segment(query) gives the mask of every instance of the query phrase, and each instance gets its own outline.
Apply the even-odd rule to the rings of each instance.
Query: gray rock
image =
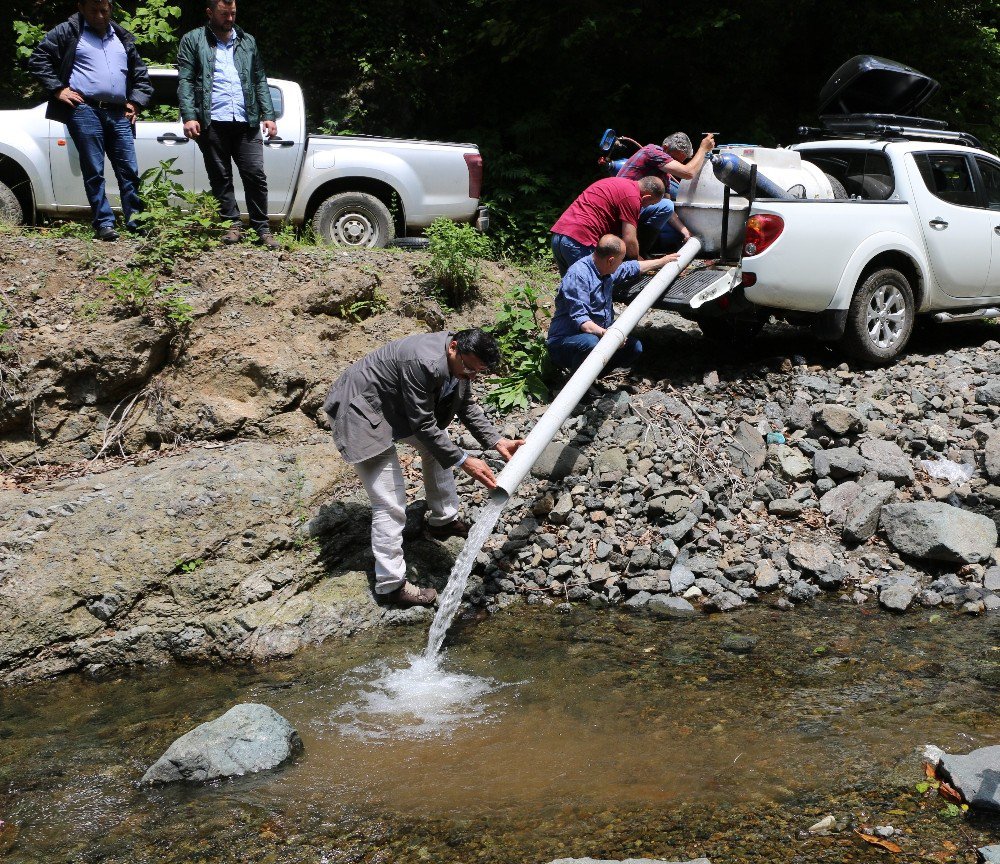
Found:
[[[985,571],[983,586],[987,591],[1000,592],[1000,566],[994,566]]]
[[[816,586],[804,580],[800,579],[790,586],[786,592],[788,599],[795,603],[810,601],[819,593],[820,589]]]
[[[885,505],[882,510],[880,520],[881,527],[892,546],[900,552],[918,558],[960,563],[975,563],[989,558],[997,544],[997,527],[991,518],[942,503],[924,502]]]
[[[801,541],[793,541],[788,548],[788,560],[794,567],[815,574],[825,573],[833,563],[835,559],[834,551],[826,544]]]
[[[914,480],[914,472],[912,462],[895,442],[888,441],[881,439],[870,439],[861,443],[861,455],[866,459],[866,470],[877,474],[880,480],[891,481],[899,486],[910,485]]]
[[[970,807],[995,811],[1000,811],[1000,744],[978,749],[966,755],[955,755],[945,754],[939,764],[939,774],[956,789],[960,792]]]
[[[570,445],[551,441],[543,450],[531,468],[531,475],[539,479],[550,479],[554,481],[560,481],[571,474],[581,473],[588,467],[588,459],[582,451]]]
[[[894,482],[886,480],[862,487],[847,509],[843,532],[843,540],[848,543],[857,544],[864,543],[874,535],[878,529],[880,514],[883,506],[893,501],[896,495],[896,488]]]
[[[860,414],[854,409],[835,404],[823,404],[816,413],[815,418],[832,433],[839,438],[855,432],[862,428],[863,420]]]
[[[1000,406],[1000,379],[994,378],[984,385],[978,388],[976,394],[976,403],[981,405]]]
[[[585,858],[566,858],[554,860],[549,864],[712,864],[707,858],[696,859],[686,862],[670,862],[660,859],[649,859],[645,858],[641,859],[595,859],[589,857]]]
[[[553,507],[548,514],[549,520],[556,524],[564,524],[567,518],[573,510],[573,501],[572,496],[568,493],[563,493],[558,499]]]
[[[734,464],[742,471],[744,475],[750,477],[763,466],[767,455],[767,445],[756,427],[745,421],[741,421],[733,434],[731,443],[726,446]]]
[[[694,606],[684,598],[676,597],[666,594],[655,594],[649,599],[647,606],[651,612],[661,617],[684,617],[689,616],[697,612]]]
[[[839,447],[826,450],[817,451],[813,460],[813,467],[818,477],[830,477],[838,479],[858,476],[865,471],[866,465],[864,457],[855,449],[847,447]]]
[[[674,523],[682,519],[689,512],[691,505],[691,496],[680,489],[671,489],[658,494],[648,502],[646,510],[648,517],[652,519],[664,518],[666,521]]]
[[[728,590],[724,590],[708,598],[704,605],[705,610],[724,612],[732,610],[744,606],[746,601],[739,595],[734,592]]]
[[[628,599],[623,605],[631,609],[641,608],[647,605],[652,596],[648,591],[641,591]]]
[[[895,584],[884,589],[879,593],[879,604],[887,610],[895,612],[904,612],[909,609],[918,593],[914,586]]]
[[[996,481],[1000,480],[1000,435],[996,434],[991,434],[987,438],[983,446],[983,452],[984,470],[988,478],[992,481]]]
[[[990,846],[981,847],[977,850],[979,861],[985,864],[1000,864],[1000,845],[992,845]]]
[[[671,591],[676,594],[681,594],[694,584],[696,577],[695,573],[683,564],[676,562],[672,567],[670,571],[670,581]]]
[[[609,448],[598,453],[594,461],[594,473],[600,475],[600,474],[617,472],[623,474],[628,471],[628,463],[626,455],[621,449],[615,448]]]
[[[768,512],[777,516],[791,517],[800,514],[805,508],[803,504],[795,500],[787,498],[783,498],[769,502],[768,507]]]
[[[774,590],[780,583],[780,578],[778,570],[771,560],[762,560],[757,566],[755,573],[754,584],[757,589],[765,591]]]
[[[254,703],[236,705],[217,719],[202,724],[174,741],[157,762],[146,771],[141,783],[158,784],[180,781],[200,783],[223,777],[237,776],[276,768],[301,750],[302,746],[298,733],[284,718],[268,706]]]
[[[809,459],[797,449],[784,444],[773,444],[768,446],[768,452],[767,461],[774,471],[789,480],[795,482],[803,481],[811,477],[813,469]]]
[[[731,633],[724,636],[721,645],[722,650],[732,653],[746,655],[751,654],[759,641],[759,637],[748,635]]]
[[[847,481],[834,487],[821,497],[819,503],[821,512],[828,517],[830,524],[843,525],[847,518],[848,509],[861,491],[860,485],[854,481]],[[827,481],[833,483],[832,479]]]

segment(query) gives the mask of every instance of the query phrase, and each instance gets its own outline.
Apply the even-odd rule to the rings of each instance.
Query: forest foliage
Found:
[[[1000,143],[1000,53],[997,41],[1000,5],[996,0],[959,0],[946,5],[930,0],[889,0],[876,4],[828,0],[729,2],[680,6],[644,0],[629,3],[551,0],[544,4],[522,0],[348,0],[287,3],[239,0],[238,22],[257,37],[270,75],[298,80],[305,90],[311,129],[476,142],[483,152],[486,169],[484,193],[496,212],[495,229],[508,247],[539,242],[553,218],[585,184],[598,177],[596,142],[607,126],[645,143],[682,129],[696,140],[700,131],[720,131],[719,142],[794,143],[798,125],[815,123],[818,92],[835,68],[854,54],[873,53],[902,61],[938,79],[943,87],[924,112],[979,135],[994,150]],[[0,107],[23,107],[40,99],[22,65],[33,39],[75,10],[75,4],[50,0],[13,0],[13,25],[0,26],[0,60],[9,72],[0,77]],[[139,30],[142,51],[152,60],[171,62],[178,35],[204,21],[201,3],[175,5],[166,0],[123,0],[116,17]]]

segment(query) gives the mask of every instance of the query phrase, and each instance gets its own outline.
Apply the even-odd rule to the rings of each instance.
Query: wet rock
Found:
[[[759,637],[742,634],[731,633],[724,636],[721,645],[722,650],[732,653],[746,655],[752,653],[759,641]]]
[[[557,482],[572,474],[580,473],[588,464],[588,457],[580,450],[570,445],[551,441],[543,450],[531,469],[531,475],[539,479],[547,479]]]
[[[694,606],[688,601],[680,597],[676,597],[666,594],[654,594],[648,601],[647,606],[649,610],[659,617],[687,617],[697,612]]]
[[[243,775],[276,768],[300,751],[302,746],[298,733],[283,717],[266,705],[246,703],[234,707],[217,719],[204,723],[177,739],[146,772],[140,782],[147,784],[164,784],[178,781],[200,783],[219,778]]]
[[[1000,744],[978,749],[966,755],[943,754],[938,767],[938,774],[960,792],[970,807],[993,811],[1000,811]]]
[[[886,480],[862,487],[847,508],[842,535],[844,542],[854,544],[864,543],[875,535],[878,528],[880,516],[883,506],[894,500],[896,496],[896,488],[894,482]]]
[[[880,518],[882,529],[892,546],[900,552],[918,558],[961,563],[975,563],[990,558],[997,543],[997,527],[990,518],[939,502],[917,502],[915,503],[885,505]]]
[[[907,585],[896,584],[885,588],[879,594],[879,604],[888,611],[897,612],[904,612],[909,609],[918,593],[915,587]]]
[[[811,600],[818,594],[820,590],[817,586],[812,584],[805,580],[800,579],[790,586],[786,593],[788,599],[794,603],[806,602]]]

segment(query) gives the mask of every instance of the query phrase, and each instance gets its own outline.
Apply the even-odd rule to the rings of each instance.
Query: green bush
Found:
[[[451,308],[459,308],[472,295],[480,276],[480,261],[489,255],[491,246],[489,240],[472,226],[466,224],[460,225],[447,218],[438,218],[424,231],[429,241],[430,262],[426,269],[435,281],[435,288],[441,301]]]
[[[155,267],[169,272],[177,258],[191,258],[219,244],[217,238],[227,226],[219,216],[217,200],[209,193],[186,190],[173,178],[183,172],[172,167],[175,159],[170,158],[142,173],[139,194],[145,209],[134,217],[145,238],[134,261],[137,265]]]
[[[135,269],[129,269],[115,268],[104,275],[97,277],[97,281],[107,286],[110,290],[114,304],[128,312],[136,314],[143,314],[148,310],[149,302],[154,294],[157,276],[153,274],[147,274]]]
[[[527,408],[531,399],[544,400],[550,395],[546,381],[551,370],[545,340],[545,332],[539,320],[540,307],[538,290],[529,282],[510,290],[502,299],[496,322],[489,330],[497,340],[501,353],[501,373],[494,378],[494,387],[485,399],[504,414],[515,408]]]

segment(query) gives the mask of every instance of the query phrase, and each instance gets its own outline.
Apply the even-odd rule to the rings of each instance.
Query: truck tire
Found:
[[[849,307],[845,332],[841,343],[846,353],[866,365],[888,365],[901,353],[912,333],[915,319],[915,306],[912,289],[909,282],[903,274],[891,267],[876,271],[865,277],[856,290]]]
[[[831,186],[834,199],[846,199],[849,197],[843,184],[836,178],[832,175],[824,172],[827,179]]]
[[[392,241],[392,245],[399,248],[414,250],[423,250],[428,248],[430,242],[428,238],[424,237],[397,237]]]
[[[372,194],[356,192],[334,194],[322,203],[313,217],[313,226],[316,236],[324,243],[335,245],[374,248],[385,248],[393,238],[392,218],[386,205]]]
[[[0,181],[0,224],[16,226],[24,224],[24,216],[23,209],[20,202],[13,191],[5,184]]]

